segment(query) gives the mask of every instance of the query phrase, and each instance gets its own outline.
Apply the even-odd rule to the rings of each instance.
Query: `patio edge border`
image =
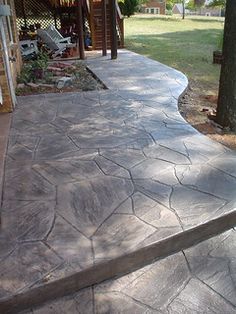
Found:
[[[0,300],[0,312],[8,314],[13,313],[18,313],[22,311],[44,303],[48,301],[74,293],[82,289],[112,278],[119,277],[173,254],[193,246],[201,242],[219,234],[236,226],[236,209],[234,209],[228,213],[192,228],[146,246],[126,254],[119,256],[108,261],[101,262],[88,268],[65,277],[25,291],[7,298]]]

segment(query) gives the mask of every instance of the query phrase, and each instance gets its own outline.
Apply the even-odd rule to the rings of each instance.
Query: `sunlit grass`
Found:
[[[156,60],[175,68],[186,74],[189,78],[197,81],[201,84],[210,85],[218,83],[219,77],[220,65],[212,65],[212,52],[218,48],[219,37],[223,28],[223,19],[215,18],[207,18],[203,17],[199,18],[187,18],[183,20],[179,17],[155,17],[148,15],[137,15],[125,20],[125,42],[126,48]]]

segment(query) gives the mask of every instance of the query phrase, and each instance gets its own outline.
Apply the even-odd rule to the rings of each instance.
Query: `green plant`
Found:
[[[49,61],[47,54],[43,53],[39,53],[37,56],[37,59],[31,62],[30,62],[32,69],[36,69],[45,70],[47,68],[48,64],[48,59]]]
[[[173,14],[172,10],[166,10],[166,15],[168,16],[172,16]]]
[[[29,63],[24,64],[24,65],[19,76],[18,75],[17,82],[20,83],[24,83],[35,82],[36,79],[38,79],[42,78],[43,74],[46,69],[48,65],[48,59],[49,61],[47,54],[43,53],[39,53],[36,60],[28,62]]]
[[[137,11],[139,2],[138,0],[122,0],[120,1],[119,2],[119,6],[121,10],[121,13],[125,16],[129,17],[135,13]]]
[[[24,64],[24,66],[22,68],[20,75],[18,75],[17,79],[17,83],[27,83],[32,81],[32,72],[30,64]]]

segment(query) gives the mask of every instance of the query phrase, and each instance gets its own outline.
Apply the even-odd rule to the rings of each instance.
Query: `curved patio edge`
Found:
[[[107,86],[109,90],[59,95],[54,94],[25,97],[19,97],[19,106],[14,114],[8,150],[3,200],[3,213],[7,222],[21,226],[7,235],[10,244],[0,262],[0,272],[7,295],[0,298],[0,312],[11,313],[66,295],[111,278],[125,274],[194,245],[236,226],[236,153],[201,134],[185,121],[178,111],[178,97],[187,89],[188,81],[185,75],[167,66],[127,50],[120,50],[118,60],[111,60],[107,57],[97,57],[87,60],[89,69]],[[24,258],[21,272],[14,273],[14,267]],[[38,271],[27,273],[36,262]],[[24,283],[21,276],[27,276]]]

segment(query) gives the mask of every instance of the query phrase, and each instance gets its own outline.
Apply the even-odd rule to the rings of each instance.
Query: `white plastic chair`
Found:
[[[59,55],[67,48],[76,46],[75,44],[71,43],[70,38],[70,37],[65,38],[52,26],[50,26],[46,29],[38,29],[37,32],[38,36],[39,36],[43,43],[45,43],[52,52],[53,52],[52,57],[55,57]]]
[[[71,44],[71,39],[70,37],[66,37],[64,38],[56,28],[52,25],[49,26],[45,29],[46,31],[56,43],[64,43]]]
[[[35,40],[22,40],[24,41],[19,41],[20,48],[21,54],[24,59],[27,59],[37,55],[38,54],[37,41]]]

